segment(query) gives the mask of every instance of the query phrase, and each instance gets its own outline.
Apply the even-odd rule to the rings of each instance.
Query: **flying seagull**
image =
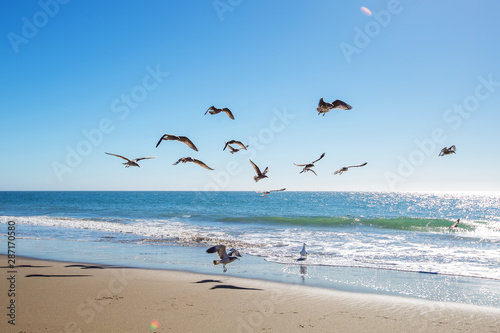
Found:
[[[248,145],[244,145],[242,142],[235,140],[231,140],[227,142],[226,142],[224,147],[223,150],[225,150],[227,146],[231,144],[235,144],[239,146],[243,149],[247,150]]]
[[[305,171],[310,171],[314,173],[317,177],[317,175],[314,170],[310,169],[315,166],[313,164],[320,160],[325,156],[325,153],[323,153],[318,159],[310,163],[306,164],[298,164],[294,163],[294,165],[301,167],[303,167],[303,170],[299,173],[307,172]]]
[[[217,252],[217,254],[220,260],[213,260],[213,265],[223,264],[223,270],[225,273],[228,269],[224,266],[236,260],[240,260],[236,257],[241,257],[241,255],[238,250],[232,249],[230,250],[229,255],[226,251],[226,246],[224,245],[217,245],[213,247],[212,247],[205,251],[208,253],[213,253]],[[231,256],[234,254],[236,256]]]
[[[457,227],[460,221],[460,219],[456,219],[458,220],[454,222],[449,228],[449,230],[450,230]]]
[[[266,175],[269,170],[268,171],[268,167],[265,168],[264,172],[261,172],[257,165],[255,165],[255,163],[250,160],[249,160],[253,167],[257,175],[255,176],[254,177],[255,182],[257,182],[262,179],[264,178],[268,178],[268,176]]]
[[[106,151],[106,154],[114,156],[119,157],[127,161],[127,162],[121,164],[124,164],[126,168],[133,166],[140,167],[138,163],[137,162],[144,159],[148,159],[157,158],[155,157],[144,157],[138,158],[131,160],[123,156],[115,154],[107,153]]]
[[[300,261],[305,260],[306,260],[308,254],[306,250],[306,243],[303,243],[303,245],[302,249],[299,254],[300,254],[300,258],[296,260]]]
[[[358,165],[343,167],[340,169],[334,172],[333,175],[339,174],[340,176],[343,172],[347,172],[349,168],[356,167],[362,167],[368,164],[367,163],[366,161],[365,163]]]
[[[192,162],[201,166],[205,168],[210,170],[214,170],[201,161],[193,158],[191,157],[182,157],[184,158],[180,158],[177,162],[173,163],[173,165],[176,165],[181,162],[184,163],[188,162]]]
[[[196,147],[190,139],[184,136],[178,136],[174,135],[164,134],[160,139],[157,144],[156,147],[158,147],[160,143],[164,140],[173,140],[181,142],[185,144],[192,149],[196,151],[198,151],[197,147]]]
[[[455,145],[453,145],[449,147],[450,148],[445,147],[441,150],[438,156],[442,156],[451,154],[455,154],[456,153],[456,149]]]
[[[344,110],[349,110],[353,108],[348,104],[340,100],[335,100],[334,102],[330,103],[324,102],[323,98],[321,98],[318,104],[318,109],[317,107],[318,115],[323,114],[323,116],[332,109],[336,108]]]
[[[233,154],[241,150],[243,148],[235,148],[228,144],[227,147],[229,147],[231,155],[232,154]],[[246,148],[245,149],[246,151]]]
[[[261,193],[263,197],[265,197],[271,193],[272,192],[284,191],[287,189],[285,188],[281,188],[283,189],[271,190],[259,192],[256,193]]]
[[[235,119],[231,111],[227,108],[216,108],[213,106],[212,106],[205,112],[205,116],[208,112],[213,115],[222,112],[226,113],[229,117],[230,118],[233,120]]]

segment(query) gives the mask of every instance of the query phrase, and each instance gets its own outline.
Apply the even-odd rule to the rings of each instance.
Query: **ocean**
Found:
[[[371,192],[274,192],[266,197],[254,192],[144,192],[0,192],[0,252],[7,255],[7,233],[9,225],[15,225],[16,255],[44,259],[119,265],[155,269],[169,269],[261,279],[349,291],[391,295],[500,308],[500,194],[393,193]],[[243,255],[240,260],[227,265],[228,271],[223,274],[222,267],[211,264],[215,256],[204,251],[217,243],[239,249]],[[307,244],[308,258],[303,261],[297,261],[303,243]],[[453,229],[449,228],[458,218],[461,222]]]

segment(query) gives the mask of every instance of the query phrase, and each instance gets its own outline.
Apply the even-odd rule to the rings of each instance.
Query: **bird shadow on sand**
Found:
[[[76,264],[73,264],[64,266],[66,268],[72,268],[91,269],[124,269],[129,268],[131,267],[117,266],[106,266],[92,265]]]
[[[36,274],[31,274],[24,276],[28,278],[31,277],[88,277],[93,275],[54,275]]]
[[[264,289],[254,288],[250,288],[242,287],[231,285],[224,284],[220,284],[211,287],[210,290],[220,289],[224,289],[243,290],[255,290],[260,291]],[[209,279],[204,279],[206,280],[202,280],[194,282],[192,283],[223,283],[223,282],[219,280]]]
[[[231,285],[217,285],[212,287],[211,286],[210,290],[219,289],[225,289],[242,290],[252,290],[261,291],[264,289],[254,288],[250,288],[242,287]]]

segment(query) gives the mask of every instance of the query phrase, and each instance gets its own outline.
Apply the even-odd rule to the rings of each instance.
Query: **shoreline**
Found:
[[[15,326],[8,324],[8,316],[3,315],[0,330],[34,332],[44,331],[57,332],[85,332],[89,331],[130,332],[148,331],[153,332],[217,332],[248,332],[268,330],[279,332],[292,331],[334,331],[346,332],[429,331],[438,332],[463,331],[500,332],[500,309],[463,304],[439,302],[396,296],[356,293],[315,287],[220,275],[188,272],[164,269],[149,269],[44,260],[21,257],[17,257],[15,279]],[[9,288],[7,256],[0,255],[3,278],[0,279],[1,301],[5,312],[10,300],[7,292]]]

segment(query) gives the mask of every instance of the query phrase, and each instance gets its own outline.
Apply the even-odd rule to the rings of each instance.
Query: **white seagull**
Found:
[[[458,220],[452,224],[449,228],[449,230],[450,230],[457,227],[460,221],[460,219],[456,219]]]
[[[224,266],[236,260],[240,260],[236,257],[241,257],[241,255],[238,250],[235,250],[234,248],[230,250],[229,255],[226,251],[226,246],[224,245],[217,245],[213,247],[212,247],[205,251],[208,253],[214,253],[216,252],[220,260],[213,260],[213,264],[215,265],[222,264],[223,266],[223,270],[225,273],[228,269]],[[234,254],[236,256],[231,256]]]
[[[300,252],[300,258],[298,259],[299,261],[306,260],[308,254],[306,250],[306,243],[303,243],[303,246],[301,251]]]
[[[127,162],[121,164],[124,164],[126,168],[133,166],[140,167],[138,163],[137,162],[144,159],[152,159],[157,157],[144,157],[138,158],[131,160],[123,156],[115,154],[107,153],[106,151],[106,154],[114,156],[119,157],[127,161]]]
[[[365,163],[358,165],[343,167],[342,168],[338,170],[331,174],[335,175],[337,174],[341,175],[343,172],[347,172],[349,168],[356,167],[362,167],[368,164],[367,163],[366,161]]]
[[[271,193],[272,192],[285,191],[286,189],[287,188],[284,188],[275,190],[261,191],[263,192],[256,191],[257,193],[261,193],[262,196],[265,197]]]
[[[314,173],[317,177],[317,175],[314,170],[310,169],[315,166],[313,164],[320,160],[325,156],[325,153],[323,153],[318,159],[308,164],[298,164],[294,163],[294,165],[301,167],[303,167],[303,170],[299,173],[307,172],[305,171],[310,171]]]

